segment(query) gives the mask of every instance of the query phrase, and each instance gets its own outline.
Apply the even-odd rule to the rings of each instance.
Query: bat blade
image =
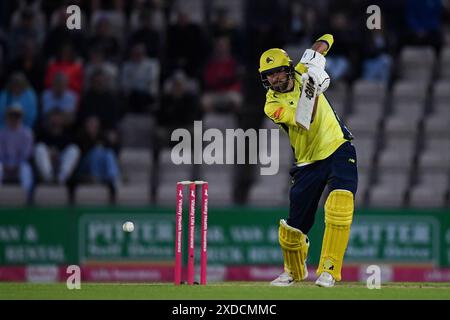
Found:
[[[295,115],[295,119],[298,125],[299,125],[306,130],[309,130],[311,122],[314,106],[317,95],[317,87],[312,79],[307,75],[303,75],[303,85],[301,95],[297,107]]]

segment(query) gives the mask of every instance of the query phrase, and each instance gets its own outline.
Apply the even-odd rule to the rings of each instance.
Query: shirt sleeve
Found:
[[[266,115],[277,124],[286,124],[290,126],[297,126],[295,119],[295,109],[287,107],[285,107],[276,101],[271,101],[266,104],[264,110]]]

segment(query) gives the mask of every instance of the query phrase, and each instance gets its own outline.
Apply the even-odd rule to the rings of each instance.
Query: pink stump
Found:
[[[176,194],[176,224],[175,229],[176,227],[175,236],[175,258],[174,281],[174,285],[181,285],[182,258],[182,218],[183,196],[183,183],[177,183]]]
[[[194,267],[194,252],[195,246],[194,248],[195,225],[195,213],[196,191],[196,183],[191,183],[189,188],[190,192],[189,218],[188,229],[188,263],[187,268],[188,276],[187,274],[188,284],[191,285],[194,283],[194,276],[195,272]]]
[[[201,266],[200,273],[200,285],[206,285],[207,271],[207,232],[208,210],[208,184],[206,181],[202,186],[202,211],[201,216],[202,220],[201,225],[202,230],[201,237],[201,255],[200,262]]]

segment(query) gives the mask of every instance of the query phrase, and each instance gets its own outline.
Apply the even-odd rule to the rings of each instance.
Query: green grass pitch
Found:
[[[383,283],[380,290],[374,289],[370,290],[362,283],[340,283],[332,288],[322,288],[315,286],[313,282],[298,283],[289,287],[274,287],[265,282],[216,282],[203,286],[189,286],[185,285],[175,286],[170,283],[81,283],[81,289],[68,290],[65,283],[46,284],[30,283],[0,283],[0,299],[69,299],[102,300],[106,299],[161,300],[281,300],[351,299],[376,300],[381,299],[385,300],[396,299],[408,300],[421,299],[441,299],[450,300],[450,283]]]

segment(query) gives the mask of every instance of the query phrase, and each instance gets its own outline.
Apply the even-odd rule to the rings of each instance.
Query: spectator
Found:
[[[200,118],[198,95],[195,89],[195,82],[187,77],[184,72],[179,71],[166,81],[163,96],[161,102],[161,106],[156,114],[157,122],[158,127],[156,131],[155,148],[158,149],[167,146],[168,141],[170,141],[170,134],[177,128],[184,128],[191,129],[193,125],[193,121]]]
[[[146,57],[145,45],[141,44],[136,44],[131,51],[130,59],[124,63],[121,76],[121,84],[128,101],[128,111],[131,112],[141,113],[148,112],[151,105],[155,103],[159,89],[159,74],[160,66],[158,60]]]
[[[75,118],[75,114],[77,110],[77,100],[78,98],[76,93],[68,88],[68,81],[67,77],[64,73],[60,72],[54,75],[52,86],[51,88],[44,91],[42,95],[42,113],[44,117],[49,112],[56,109],[61,111],[65,113],[67,118],[72,122]]]
[[[432,45],[438,53],[442,44],[442,24],[441,24],[443,8],[443,4],[441,0],[430,0],[426,1],[416,0],[406,0],[405,6],[405,10],[406,21],[408,28],[407,44],[414,45]]]
[[[85,67],[84,72],[84,88],[85,90],[91,86],[89,82],[94,72],[99,69],[104,73],[107,81],[107,86],[109,90],[117,90],[118,82],[118,69],[117,65],[113,63],[106,60],[101,49],[93,48],[90,52],[88,61]]]
[[[157,190],[156,188],[159,182],[159,157],[160,153],[163,149],[171,146],[171,133],[178,128],[183,128],[193,131],[193,121],[201,118],[198,97],[196,82],[188,77],[181,71],[177,71],[171,78],[167,79],[164,85],[164,92],[162,98],[160,107],[156,114],[157,126],[153,133],[152,141],[154,145],[153,150],[153,163],[151,177],[151,192],[152,202],[156,199]]]
[[[37,144],[34,151],[34,157],[37,169],[42,179],[48,183],[55,181],[60,184],[63,184],[71,177],[80,157],[80,150],[73,140],[73,136],[65,113],[60,108],[55,108],[47,113],[43,124],[37,134]]]
[[[131,48],[138,44],[144,44],[146,51],[146,55],[153,58],[160,58],[161,42],[159,33],[154,29],[151,18],[152,16],[150,11],[146,10],[139,13],[139,29],[133,32],[130,37],[128,43],[128,47]]]
[[[177,19],[175,24],[169,26],[167,34],[167,65],[169,74],[178,69],[182,69],[191,77],[200,78],[202,64],[205,58],[205,40],[201,29],[198,25],[191,22],[189,14],[180,10],[177,14]]]
[[[83,182],[105,183],[108,187],[110,192],[110,202],[114,203],[116,199],[116,194],[120,179],[120,175],[117,157],[111,146],[107,131],[103,130],[100,119],[94,115],[86,118],[82,125],[82,129],[77,138],[78,144],[81,150],[81,160],[73,181],[72,180],[71,202],[74,202],[74,189],[78,183]]]
[[[7,64],[8,50],[7,41],[5,33],[1,27],[0,28],[0,88],[4,86],[6,82],[7,68],[6,69]]]
[[[29,159],[31,155],[33,144],[33,133],[30,129],[22,125],[23,110],[19,107],[13,106],[6,111],[6,127],[0,129],[0,184],[3,182],[13,183],[20,182],[26,193],[27,203],[32,205],[33,199],[33,174],[32,169],[29,163]]]
[[[229,111],[238,112],[242,103],[241,84],[239,78],[239,67],[235,58],[231,55],[231,51],[229,38],[225,37],[216,38],[213,55],[207,63],[203,76],[205,92],[202,97],[202,104],[203,110],[207,112],[215,110],[228,112]]]
[[[116,36],[113,35],[111,31],[111,24],[106,16],[98,19],[95,26],[95,32],[93,36],[89,39],[88,43],[90,47],[94,47],[102,51],[105,56],[108,60],[113,61],[117,61],[120,53],[120,48],[119,43]]]
[[[36,120],[38,108],[37,103],[37,98],[35,93],[22,73],[13,73],[8,82],[6,89],[0,92],[0,128],[5,125],[5,113],[8,108],[13,105],[20,107],[23,111],[21,118],[25,127],[33,128]]]
[[[9,42],[10,58],[13,59],[19,54],[20,47],[23,43],[29,39],[33,39],[39,48],[42,44],[43,36],[35,26],[35,14],[32,9],[26,8],[21,11],[19,21],[17,25],[12,27],[9,36]]]
[[[80,102],[80,106],[77,119],[77,126],[81,128],[88,118],[95,116],[99,120],[107,138],[109,145],[118,152],[118,137],[117,130],[120,117],[119,105],[118,104],[117,97],[108,89],[106,77],[102,70],[95,70],[90,81],[90,86],[82,97]]]
[[[49,88],[53,85],[53,80],[56,74],[62,72],[67,76],[68,80],[68,85],[70,89],[74,91],[78,94],[80,94],[83,86],[83,66],[81,60],[76,57],[75,53],[71,44],[66,42],[61,48],[59,54],[56,59],[52,61],[48,64],[45,76],[45,87]]]
[[[365,37],[366,42],[363,46],[363,54],[364,58],[363,63],[363,73],[362,77],[367,80],[386,82],[389,81],[391,73],[392,58],[388,51],[388,40],[384,33],[382,30],[370,30]]]
[[[86,40],[84,36],[86,28],[83,22],[87,20],[83,13],[83,9],[81,12],[81,30],[74,29],[70,30],[67,28],[66,23],[68,16],[66,10],[68,5],[63,5],[53,12],[50,23],[51,27],[50,31],[47,33],[44,46],[44,53],[46,58],[57,56],[60,52],[62,46],[66,45],[67,43],[77,50],[77,54],[84,56],[86,49]],[[72,1],[71,4],[72,4],[77,1]]]
[[[121,42],[123,38],[124,34],[126,30],[126,20],[124,4],[125,1],[121,0],[108,1],[100,0],[91,0],[89,1],[91,12],[92,12],[90,20],[91,26],[91,30],[95,28],[100,20],[108,20],[108,25],[109,33],[113,35],[117,39]]]
[[[345,12],[341,11],[342,12],[337,12],[331,15],[331,23],[330,30],[333,30],[333,35],[335,40],[329,55],[327,57],[327,71],[332,79],[335,81],[348,78],[351,72],[350,67],[352,58],[351,53],[357,47],[355,44],[356,39],[351,27],[349,19]]]
[[[220,37],[228,37],[230,40],[232,54],[242,59],[243,55],[242,48],[243,48],[242,41],[239,32],[234,23],[227,10],[223,8],[219,8],[216,13],[215,18],[212,23],[210,28],[213,40]]]
[[[44,65],[43,61],[40,56],[38,48],[34,39],[28,39],[23,42],[21,46],[17,57],[13,60],[9,66],[9,73],[18,72],[24,73],[34,90],[39,93],[41,92],[43,87]]]
[[[33,29],[37,30],[39,35],[43,36],[45,34],[46,26],[46,18],[45,14],[41,9],[41,0],[19,0],[21,1],[16,1],[20,4],[12,15],[11,20],[11,27],[14,27],[20,24],[22,12],[25,10],[31,11],[34,17],[33,20]]]
[[[146,18],[151,21],[152,30],[153,29],[161,34],[165,32],[166,27],[166,23],[165,10],[167,13],[167,7],[171,5],[166,2],[158,0],[138,0],[133,2],[133,6],[131,12],[129,22],[131,30],[136,30],[140,28],[142,23],[145,23],[141,19],[145,17]],[[145,11],[146,12],[143,16],[142,13]]]

